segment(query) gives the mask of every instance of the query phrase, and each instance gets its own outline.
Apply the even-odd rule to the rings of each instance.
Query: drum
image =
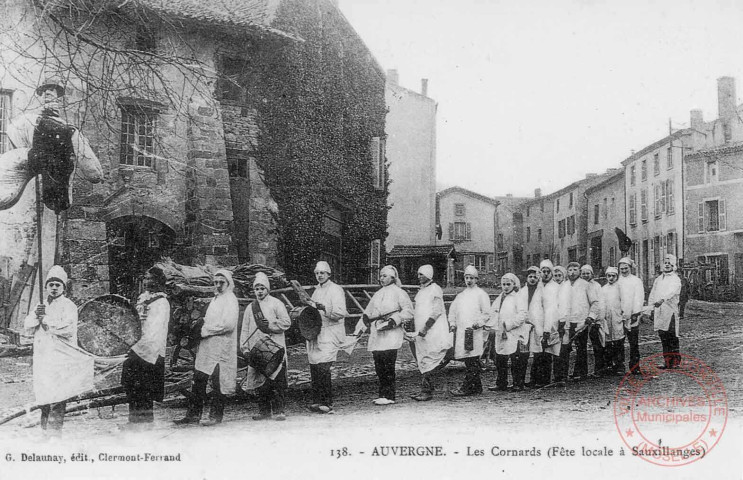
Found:
[[[290,312],[290,317],[294,323],[298,325],[300,332],[305,339],[309,341],[315,340],[319,335],[322,325],[322,318],[319,311],[313,307],[309,306],[294,307]]]
[[[257,342],[250,351],[247,359],[248,365],[267,377],[269,377],[275,373],[280,369],[284,359],[285,349],[279,345],[269,337],[265,336],[257,341]]]
[[[141,335],[141,322],[136,308],[124,297],[112,294],[96,297],[83,304],[78,311],[78,344],[83,350],[98,356],[108,357],[126,354],[129,350],[139,339]]]

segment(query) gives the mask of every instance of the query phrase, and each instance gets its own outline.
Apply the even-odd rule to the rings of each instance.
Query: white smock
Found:
[[[552,280],[546,283],[541,283],[542,287],[542,303],[544,314],[544,320],[543,324],[544,332],[548,333],[552,336],[558,335],[559,321],[559,294],[561,285]],[[543,350],[553,355],[560,355],[561,343],[559,341]]]
[[[501,355],[509,355],[517,352],[519,342],[526,344],[528,330],[525,322],[527,314],[527,306],[522,297],[516,292],[513,291],[507,294],[502,293],[496,298],[492,305],[488,325],[495,330],[495,342],[496,354]]]
[[[432,282],[421,288],[415,296],[415,304],[414,319],[416,332],[420,332],[425,327],[427,320],[432,317],[435,321],[433,325],[427,332],[425,337],[415,336],[415,349],[419,371],[426,374],[440,365],[447,352],[452,346],[452,337],[446,315],[442,289],[436,284]]]
[[[139,341],[130,348],[144,361],[154,365],[159,357],[165,358],[166,345],[170,315],[170,305],[165,293],[160,292],[156,293],[145,292],[139,296],[136,307],[141,323],[142,334]]]
[[[240,338],[240,348],[243,354],[247,355],[260,340],[269,336],[275,343],[284,348],[284,361],[288,368],[288,358],[286,352],[286,344],[284,331],[288,330],[291,326],[291,320],[286,307],[279,299],[269,295],[262,300],[257,301],[271,333],[265,333],[258,328],[253,311],[252,303],[245,310]],[[257,389],[265,383],[266,378],[261,372],[248,365],[246,376],[245,388],[249,390]],[[271,375],[274,380],[281,371],[281,367]]]
[[[622,313],[621,290],[617,281],[613,284],[608,283],[601,288],[599,306],[599,320],[606,335],[606,341],[611,342],[621,340],[625,337],[624,327],[629,328],[629,317],[625,318]]]
[[[573,282],[566,280],[561,284],[560,297],[560,321],[572,324],[576,326],[576,331],[582,327],[588,317],[594,319],[598,318],[598,291],[582,278],[578,278]],[[569,334],[563,335],[563,344],[569,344]]]
[[[400,287],[393,283],[379,289],[372,297],[364,312],[370,319],[398,310],[400,310],[385,317],[393,320],[399,327],[379,332],[376,325],[383,326],[383,320],[371,322],[370,331],[367,348],[368,351],[378,351],[397,350],[402,346],[404,335],[401,323],[413,320],[413,307],[409,295]],[[357,330],[364,329],[363,320],[358,321]]]
[[[630,317],[634,314],[638,314],[643,312],[645,292],[643,283],[641,279],[630,273],[627,277],[620,275],[617,283],[620,289],[620,294],[623,316],[630,327],[639,326],[639,315],[633,323]]]
[[[219,366],[219,375],[220,391],[224,394],[231,394],[235,392],[237,365],[237,326],[239,314],[239,306],[238,301],[233,291],[233,281],[231,276],[225,276],[228,281],[227,290],[213,299],[207,309],[201,331],[202,338],[199,344],[194,369],[211,376],[218,364]]]
[[[44,405],[61,402],[94,388],[94,358],[77,349],[77,334],[78,312],[76,305],[69,299],[63,296],[45,301],[46,311],[41,323],[34,312],[25,318],[24,325],[27,335],[34,335],[33,352],[33,387],[37,404]],[[43,328],[42,323],[48,328]]]
[[[316,364],[336,361],[338,351],[352,348],[355,343],[356,338],[347,338],[344,320],[348,313],[346,308],[345,295],[342,287],[329,280],[323,284],[316,286],[311,298],[314,302],[324,305],[325,310],[319,310],[322,320],[322,326],[318,337],[314,340],[307,340],[306,345],[309,363]]]
[[[448,319],[449,323],[456,326],[456,330],[454,338],[455,359],[463,359],[482,356],[485,341],[484,328],[473,329],[473,350],[465,350],[465,329],[470,328],[476,323],[483,327],[489,319],[490,309],[490,302],[488,294],[478,286],[466,288],[458,294],[450,306]]]
[[[679,334],[678,306],[681,288],[681,281],[679,277],[675,272],[661,274],[655,280],[648,301],[648,306],[647,310],[653,310],[654,314],[654,330],[669,331],[671,320],[675,315],[675,335]],[[664,300],[660,307],[655,308],[653,304],[661,300]]]
[[[544,330],[543,292],[540,281],[537,285],[530,303],[528,299],[528,284],[523,287],[517,294],[523,298],[519,299],[522,303],[527,305],[527,315],[525,320],[528,331],[528,342],[529,352],[542,354],[543,350],[541,341]]]

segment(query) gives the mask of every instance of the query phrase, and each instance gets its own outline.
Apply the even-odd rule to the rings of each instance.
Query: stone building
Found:
[[[553,262],[557,265],[566,265],[573,261],[583,264],[588,263],[587,250],[588,204],[585,194],[586,190],[604,180],[605,176],[594,174],[586,174],[586,177],[552,194],[554,211],[553,224],[555,251]]]
[[[520,275],[524,269],[529,267],[525,265],[524,250],[524,230],[523,226],[524,220],[521,205],[531,199],[524,197],[514,197],[510,194],[496,197],[493,199],[498,202],[495,221],[495,274],[499,277],[506,273],[511,272]]]
[[[51,73],[63,75],[68,91],[64,112],[68,121],[81,127],[101,161],[106,176],[103,184],[93,185],[74,178],[73,206],[54,220],[50,256],[67,268],[73,285],[72,296],[79,300],[110,292],[132,297],[138,293],[140,275],[163,255],[185,264],[235,265],[239,262],[257,262],[279,267],[300,280],[311,279],[314,260],[328,259],[338,281],[366,281],[372,268],[372,246],[380,246],[386,231],[386,174],[373,140],[384,136],[384,73],[334,2],[327,0],[262,0],[248,4],[235,0],[221,1],[219,8],[194,0],[144,1],[117,9],[118,22],[110,22],[113,12],[103,9],[87,24],[85,36],[112,42],[107,47],[135,53],[115,57],[122,63],[103,64],[91,53],[87,77],[79,76],[80,65],[65,63],[65,52],[29,50],[46,62],[7,61],[32,35],[58,35],[48,18],[36,18],[30,3],[18,2],[6,12],[20,41],[3,32],[3,62],[0,66],[0,134],[4,134],[7,118],[39,106],[33,94],[38,79]],[[0,242],[0,256],[11,259],[11,275],[25,262],[34,262],[34,190],[29,185],[17,206],[0,213],[0,225],[7,234]],[[93,89],[105,82],[111,70],[119,73],[107,91]],[[139,79],[133,75],[150,63],[157,66]],[[102,54],[83,42],[80,51]]]
[[[622,162],[625,170],[626,232],[633,242],[631,254],[638,267],[638,274],[649,289],[662,264],[664,253],[673,253],[685,264],[692,265],[700,259],[706,261],[708,253],[719,266],[725,257],[715,257],[715,251],[709,251],[710,244],[704,241],[710,231],[699,232],[697,219],[699,205],[708,196],[715,196],[718,185],[708,180],[719,175],[719,165],[713,160],[717,153],[702,154],[703,151],[714,152],[721,146],[724,153],[737,142],[743,141],[743,123],[741,119],[741,107],[736,104],[735,80],[731,77],[722,77],[717,80],[718,94],[718,118],[705,123],[701,110],[691,110],[689,128],[677,131],[640,150]],[[737,182],[727,171],[728,181]]]
[[[617,262],[621,257],[621,252],[618,237],[615,231],[616,228],[624,229],[625,222],[624,197],[625,192],[624,183],[624,170],[618,168],[607,171],[605,180],[585,190],[588,211],[587,226],[587,256],[588,262],[593,268],[596,275],[602,276],[607,266],[617,266]]]
[[[487,281],[488,276],[493,274],[495,269],[495,230],[496,209],[499,204],[497,200],[460,187],[451,187],[437,193],[437,197],[440,223],[444,232],[444,241],[455,245],[457,255],[457,261],[454,266],[455,270],[455,281],[462,281],[465,267],[472,264],[480,271],[481,282]]]
[[[699,151],[685,157],[686,193],[687,207],[685,220],[687,227],[686,249],[688,262],[712,266],[705,280],[716,285],[728,285],[734,282],[743,284],[743,215],[739,212],[743,212],[743,144],[737,142],[733,144]]]
[[[539,264],[542,259],[554,259],[556,252],[556,246],[554,236],[554,195],[542,196],[541,189],[535,189],[535,197],[519,205],[523,221],[522,229],[523,247],[523,254],[526,267]]]

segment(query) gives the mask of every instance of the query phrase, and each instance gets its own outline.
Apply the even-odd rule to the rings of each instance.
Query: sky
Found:
[[[384,69],[398,69],[401,86],[420,92],[420,78],[429,78],[428,94],[438,102],[437,135],[437,182],[444,187],[456,185],[487,195],[533,196],[535,187],[549,194],[591,173],[600,173],[619,166],[626,157],[669,134],[669,118],[674,129],[688,127],[690,109],[702,109],[705,121],[717,118],[717,77],[734,76],[738,84],[738,103],[743,79],[743,2],[732,0],[548,0],[339,0],[339,7]]]

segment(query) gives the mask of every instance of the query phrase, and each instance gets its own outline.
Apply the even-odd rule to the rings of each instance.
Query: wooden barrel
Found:
[[[141,337],[141,323],[135,307],[124,297],[112,294],[97,297],[83,304],[78,311],[78,343],[81,348],[94,355],[108,357],[126,354],[129,350]]]

